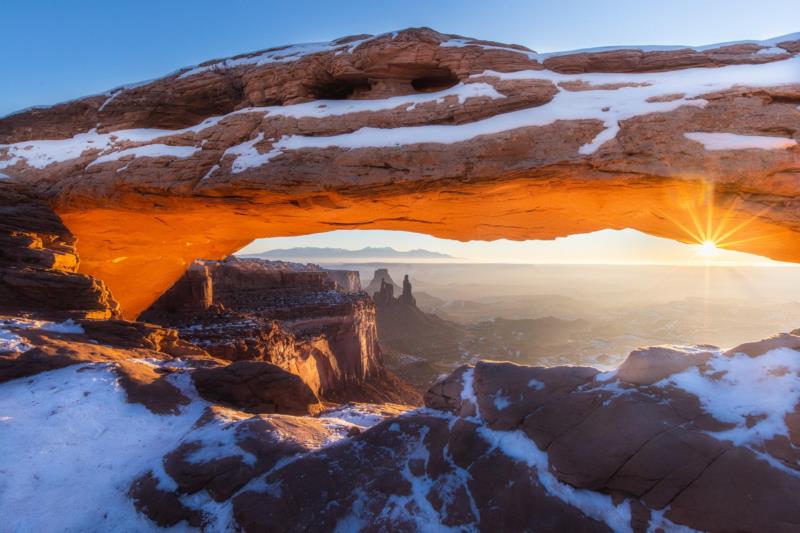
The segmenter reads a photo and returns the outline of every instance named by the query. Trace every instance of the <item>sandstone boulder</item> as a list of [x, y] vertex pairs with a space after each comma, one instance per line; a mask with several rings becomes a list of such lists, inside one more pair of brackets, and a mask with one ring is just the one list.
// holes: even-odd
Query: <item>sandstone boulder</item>
[[754, 357], [761, 355], [771, 350], [781, 348], [786, 348], [794, 350], [800, 350], [800, 330], [789, 333], [782, 333], [772, 337], [755, 342], [745, 343], [730, 349], [725, 353], [729, 355], [744, 354]]
[[[669, 376], [694, 366], [698, 366], [712, 356], [710, 351], [685, 350], [679, 347], [659, 346], [642, 349], [638, 349], [631, 352], [617, 372], [617, 377], [623, 382], [641, 385], [649, 385], [657, 382]], [[708, 349], [713, 350], [713, 346]]]
[[314, 392], [296, 375], [290, 373], [273, 364], [259, 361], [238, 361], [222, 367], [197, 369], [191, 374], [198, 392], [209, 401], [230, 405], [242, 411], [257, 413], [276, 413], [300, 415], [313, 414], [320, 411], [322, 407]]

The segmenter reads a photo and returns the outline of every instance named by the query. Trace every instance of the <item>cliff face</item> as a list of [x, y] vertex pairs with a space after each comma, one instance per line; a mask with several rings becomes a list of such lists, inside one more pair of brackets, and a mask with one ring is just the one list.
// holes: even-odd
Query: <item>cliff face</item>
[[[269, 362], [301, 378], [319, 397], [344, 397], [365, 382], [382, 378], [385, 374], [379, 347], [374, 304], [364, 293], [350, 293], [336, 289], [339, 285], [329, 273], [315, 266], [250, 259], [196, 262], [179, 281], [142, 315], [141, 319], [177, 328], [182, 337], [201, 346], [214, 356], [233, 361], [250, 360]], [[339, 279], [352, 280], [348, 272]], [[393, 394], [392, 390], [383, 392], [384, 396]]]
[[336, 270], [330, 269], [323, 269], [335, 283], [337, 289], [346, 292], [358, 292], [362, 290], [360, 276], [357, 271]]
[[466, 337], [467, 330], [461, 325], [445, 320], [434, 314], [424, 312], [417, 307], [411, 284], [407, 275], [404, 278], [400, 294], [395, 298], [394, 293], [395, 286], [385, 269], [377, 269], [372, 285], [379, 285], [379, 289], [372, 295], [376, 306], [377, 328], [381, 344], [386, 354], [387, 365], [404, 378], [425, 390], [443, 373], [448, 373], [454, 366], [439, 366], [440, 362], [450, 365], [461, 358], [463, 351], [460, 344]]
[[119, 316], [119, 306], [103, 282], [85, 274], [78, 273], [79, 261], [75, 246], [75, 238], [46, 203], [32, 196], [24, 187], [0, 181], [0, 312], [15, 313], [31, 313], [52, 318], [113, 318]]
[[[759, 43], [671, 49], [626, 49], [540, 54], [519, 46], [485, 42], [418, 28], [388, 34], [345, 38], [334, 42], [269, 50], [189, 68], [151, 82], [47, 108], [30, 110], [0, 119], [0, 172], [49, 201], [81, 244], [81, 271], [107, 282], [128, 317], [134, 317], [155, 301], [196, 258], [223, 259], [255, 238], [356, 228], [416, 231], [453, 239], [545, 239], [609, 228], [629, 228], [685, 242], [716, 238], [726, 247], [788, 261], [800, 260], [800, 198], [797, 194], [800, 110], [800, 40], [797, 35]], [[711, 229], [695, 222], [710, 219]]]

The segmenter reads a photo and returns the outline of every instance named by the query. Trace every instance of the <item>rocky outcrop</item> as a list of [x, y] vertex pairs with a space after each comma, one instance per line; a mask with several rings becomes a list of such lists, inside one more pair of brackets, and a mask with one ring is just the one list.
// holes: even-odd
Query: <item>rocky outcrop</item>
[[[234, 498], [234, 517], [247, 532], [267, 529], [288, 519], [290, 501], [312, 511], [291, 526], [298, 531], [317, 523], [330, 530], [343, 522], [420, 531], [423, 523], [484, 531], [525, 531], [544, 528], [549, 531], [672, 531], [684, 526], [703, 531], [792, 531], [800, 518], [800, 507], [791, 495], [798, 488], [797, 465], [791, 441], [797, 431], [798, 393], [778, 403], [739, 396], [741, 409], [728, 404], [725, 390], [735, 395], [779, 372], [784, 378], [772, 386], [790, 386], [797, 381], [797, 351], [779, 347], [756, 357], [740, 353], [723, 354], [708, 347], [683, 353], [688, 361], [694, 352], [707, 351], [706, 358], [680, 370], [662, 348], [652, 350], [652, 365], [663, 378], [654, 384], [634, 385], [587, 367], [539, 368], [488, 362], [461, 368], [431, 390], [425, 399], [429, 410], [386, 422], [334, 448], [312, 453], [264, 477], [268, 486], [281, 485], [282, 491], [246, 490]], [[316, 480], [312, 490], [302, 481], [311, 472]], [[642, 350], [632, 358], [640, 362], [648, 356]], [[769, 429], [776, 419], [786, 429]], [[325, 506], [333, 494], [339, 506]]]
[[354, 271], [331, 269], [323, 269], [334, 282], [337, 289], [346, 292], [360, 292], [362, 289], [360, 279], [359, 271]]
[[201, 396], [212, 402], [232, 405], [243, 411], [257, 413], [278, 413], [296, 415], [313, 415], [323, 409], [314, 391], [298, 376], [290, 373], [275, 365], [259, 361], [237, 361], [226, 366], [196, 370], [192, 376], [196, 387]]
[[390, 286], [392, 294], [391, 295], [393, 298], [395, 290], [398, 293], [403, 289], [394, 282], [386, 268], [380, 268], [375, 270], [373, 278], [368, 285], [365, 290], [368, 294], [373, 295], [381, 291], [384, 285], [385, 284]]
[[[376, 271], [375, 279], [380, 281], [380, 288], [372, 295], [376, 305], [377, 331], [382, 346], [388, 355], [387, 364], [402, 376], [426, 390], [443, 371], [431, 364], [445, 361], [449, 363], [461, 356], [460, 342], [465, 339], [466, 329], [461, 325], [445, 320], [434, 314], [424, 312], [417, 307], [408, 276], [404, 276], [403, 285], [399, 296], [394, 296], [394, 285], [384, 268]], [[457, 364], [449, 367], [454, 368]]]
[[177, 414], [191, 399], [171, 381], [171, 375], [184, 371], [185, 367], [200, 368], [218, 366], [220, 362], [198, 347], [179, 339], [175, 331], [152, 325], [118, 320], [82, 320], [59, 323], [15, 317], [0, 317], [0, 383], [75, 365], [107, 365], [116, 376], [118, 385], [125, 391], [128, 402], [141, 404], [155, 414]]
[[374, 304], [362, 293], [344, 292], [327, 271], [315, 266], [253, 259], [230, 259], [225, 261], [198, 262], [141, 317], [146, 320], [177, 328], [182, 338], [201, 346], [214, 356], [233, 361], [254, 361], [270, 363], [300, 378], [316, 397], [341, 400], [388, 401], [399, 403], [419, 403], [420, 395], [385, 371], [378, 343]]
[[[797, 194], [800, 83], [797, 35], [770, 41], [693, 48], [600, 50], [540, 55], [518, 46], [484, 42], [423, 29], [411, 29], [378, 36], [357, 36], [326, 43], [273, 49], [188, 68], [154, 81], [47, 108], [28, 110], [0, 120], [0, 171], [52, 204], [80, 243], [81, 271], [106, 282], [130, 319], [151, 305], [198, 257], [221, 259], [258, 237], [364, 228], [416, 231], [452, 239], [543, 239], [610, 228], [629, 228], [685, 242], [717, 240], [725, 247], [788, 261], [800, 260], [800, 227]], [[693, 221], [711, 218], [712, 228], [696, 227]]]
[[[27, 379], [0, 382], [0, 402], [11, 414], [3, 419], [3, 437], [9, 443], [26, 443], [43, 453], [20, 452], [14, 444], [4, 451], [11, 460], [4, 483], [13, 491], [16, 509], [38, 494], [40, 482], [52, 487], [66, 467], [53, 468], [52, 453], [74, 468], [69, 480], [90, 488], [91, 505], [75, 506], [82, 523], [134, 524], [145, 530], [148, 524], [221, 530], [282, 531], [387, 529], [415, 531], [445, 528], [484, 531], [676, 531], [683, 527], [712, 532], [743, 531], [793, 531], [800, 521], [798, 451], [800, 440], [800, 330], [723, 351], [710, 347], [657, 347], [635, 351], [618, 371], [603, 372], [587, 367], [529, 367], [495, 361], [465, 365], [435, 385], [425, 397], [426, 408], [404, 413], [407, 407], [346, 405], [311, 416], [255, 413], [214, 404], [218, 402], [263, 410], [319, 410], [314, 397], [298, 378], [266, 362], [244, 361], [229, 364], [200, 353], [178, 357], [151, 348], [182, 349], [153, 327], [110, 321], [110, 332], [102, 333], [101, 321], [81, 321], [105, 336], [101, 343], [76, 322], [57, 323], [8, 318], [0, 325], [0, 340], [10, 347], [13, 333], [27, 346], [0, 354], [0, 370], [9, 369], [31, 354], [44, 361], [75, 354], [74, 368], [27, 374]], [[117, 505], [127, 495], [141, 514], [128, 518], [128, 505]], [[128, 348], [107, 346], [112, 338], [127, 339]], [[25, 514], [26, 523], [42, 524], [40, 514]], [[18, 529], [21, 518], [7, 512], [10, 525]], [[203, 402], [186, 381], [192, 375]], [[0, 509], [8, 509], [10, 501], [0, 495]], [[49, 500], [34, 504], [50, 510], [54, 504]]]
[[87, 275], [78, 273], [79, 260], [75, 248], [75, 239], [60, 219], [45, 202], [34, 197], [22, 186], [0, 181], [0, 313], [33, 313], [55, 319], [74, 318], [110, 318], [119, 316], [119, 306], [103, 282]]

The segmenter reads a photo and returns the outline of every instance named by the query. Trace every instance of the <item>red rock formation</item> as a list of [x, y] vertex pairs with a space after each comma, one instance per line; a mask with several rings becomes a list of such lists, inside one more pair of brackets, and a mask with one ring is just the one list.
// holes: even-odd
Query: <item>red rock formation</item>
[[392, 298], [395, 290], [399, 292], [402, 290], [392, 279], [387, 268], [380, 268], [375, 270], [373, 277], [365, 290], [368, 294], [373, 295], [381, 290], [384, 282], [392, 287]]
[[[180, 277], [194, 258], [223, 258], [255, 238], [354, 228], [400, 229], [459, 239], [548, 238], [609, 228], [629, 228], [686, 242], [712, 237], [692, 222], [709, 211], [717, 238], [729, 232], [724, 246], [788, 261], [800, 260], [800, 233], [796, 214], [800, 87], [797, 37], [760, 43], [663, 50], [607, 50], [541, 55], [517, 46], [471, 40], [422, 28], [378, 36], [348, 38], [312, 47], [287, 47], [204, 64], [145, 84], [0, 119], [0, 170], [50, 202], [80, 243], [81, 270], [107, 283], [128, 317], [135, 317]], [[725, 147], [725, 140], [699, 141], [687, 134], [746, 135], [744, 147]], [[57, 155], [37, 139], [62, 140]]]
[[24, 187], [0, 181], [0, 312], [30, 312], [56, 319], [73, 318], [110, 318], [119, 316], [119, 307], [103, 282], [77, 271], [79, 263], [75, 247], [75, 238], [67, 229], [59, 218], [46, 203], [31, 196]]
[[295, 415], [314, 415], [323, 409], [316, 395], [300, 377], [290, 373], [273, 364], [259, 361], [238, 361], [222, 367], [195, 370], [192, 377], [199, 393], [209, 401], [231, 405], [243, 411], [258, 413], [279, 413]]
[[[383, 366], [377, 335], [374, 304], [363, 294], [353, 294], [336, 290], [337, 284], [327, 271], [315, 266], [250, 259], [230, 259], [222, 262], [208, 261], [197, 264], [142, 315], [142, 319], [178, 328], [181, 337], [201, 346], [215, 356], [233, 361], [248, 360], [268, 362], [300, 377], [316, 396], [343, 401], [357, 399], [369, 401], [385, 401], [419, 403], [419, 394], [386, 372]], [[208, 296], [201, 307], [196, 304], [199, 292]]]
[[[788, 443], [780, 446], [758, 441], [757, 421], [723, 423], [708, 412], [715, 409], [672, 379], [649, 385], [631, 385], [586, 367], [531, 368], [505, 363], [479, 363], [474, 367], [464, 367], [433, 388], [425, 400], [430, 410], [383, 423], [337, 447], [310, 453], [284, 468], [264, 476], [267, 485], [280, 484], [282, 493], [258, 489], [245, 491], [234, 498], [234, 515], [245, 531], [260, 531], [289, 520], [290, 501], [309, 511], [292, 520], [292, 531], [314, 526], [332, 530], [338, 524], [363, 522], [378, 527], [418, 530], [422, 523], [487, 531], [527, 531], [534, 528], [552, 531], [620, 531], [673, 530], [681, 526], [706, 531], [792, 531], [800, 516], [800, 508], [792, 495], [799, 485], [794, 451], [786, 456]], [[737, 365], [747, 365], [750, 355], [714, 352], [716, 370], [696, 360], [688, 368], [677, 368], [661, 349], [651, 351], [651, 368], [665, 378], [696, 373], [711, 386], [720, 380], [746, 380], [758, 377], [727, 373]], [[799, 405], [785, 417], [789, 436], [798, 430], [796, 414]], [[797, 332], [785, 335], [781, 346], [796, 346]], [[649, 356], [643, 351], [632, 356], [640, 370]], [[731, 437], [731, 427], [755, 438]], [[774, 339], [760, 343], [764, 349], [777, 349]], [[767, 407], [753, 398], [755, 413]], [[760, 364], [770, 368], [776, 360], [764, 359]], [[314, 475], [312, 488], [302, 481]], [[333, 496], [339, 505], [325, 505]]]
[[337, 290], [340, 290], [346, 292], [360, 292], [362, 289], [358, 271], [352, 271], [332, 269], [321, 269], [326, 272], [336, 285]]

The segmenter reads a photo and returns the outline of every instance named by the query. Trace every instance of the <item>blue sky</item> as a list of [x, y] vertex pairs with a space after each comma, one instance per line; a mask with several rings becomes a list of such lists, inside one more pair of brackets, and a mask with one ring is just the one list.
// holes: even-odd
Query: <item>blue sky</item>
[[378, 33], [413, 26], [429, 26], [444, 32], [523, 44], [540, 52], [615, 44], [703, 44], [742, 39], [760, 39], [800, 31], [800, 10], [796, 0], [672, 0], [661, 2], [638, 0], [467, 1], [435, 0], [304, 1], [300, 2], [241, 0], [214, 1], [142, 0], [2, 0], [0, 46], [3, 51], [0, 115], [33, 105], [48, 104], [103, 91], [122, 84], [154, 78], [178, 68], [207, 60], [289, 43], [328, 40], [349, 34]]

